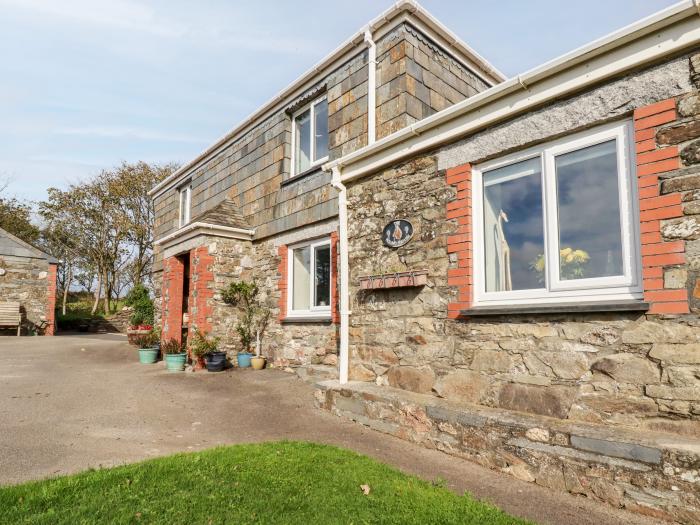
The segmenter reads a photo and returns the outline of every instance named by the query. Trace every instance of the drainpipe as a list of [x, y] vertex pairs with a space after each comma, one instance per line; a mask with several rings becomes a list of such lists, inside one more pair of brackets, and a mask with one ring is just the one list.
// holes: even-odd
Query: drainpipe
[[371, 28], [368, 27], [364, 34], [364, 40], [368, 47], [368, 118], [368, 145], [373, 144], [376, 140], [376, 44], [372, 38]]
[[347, 383], [349, 375], [349, 322], [350, 318], [349, 291], [349, 269], [348, 236], [347, 189], [341, 181], [341, 175], [340, 168], [336, 166], [332, 170], [332, 184], [339, 192], [338, 198], [339, 218], [339, 246], [340, 268], [340, 339], [339, 362], [339, 379], [341, 384]]

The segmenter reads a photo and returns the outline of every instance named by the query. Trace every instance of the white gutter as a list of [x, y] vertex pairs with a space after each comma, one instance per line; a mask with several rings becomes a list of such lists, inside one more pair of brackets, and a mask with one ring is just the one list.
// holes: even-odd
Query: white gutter
[[166, 236], [154, 241], [154, 245], [158, 246], [172, 244], [173, 241], [181, 237], [187, 236], [190, 238], [202, 234], [207, 234], [230, 238], [235, 238], [245, 240], [251, 240], [255, 232], [254, 230], [217, 225], [203, 222], [196, 222], [187, 225]]
[[700, 44], [700, 23], [698, 19], [698, 0], [685, 0], [653, 15], [469, 98], [361, 149], [324, 165], [323, 170], [343, 169], [342, 182], [346, 182], [371, 173], [422, 151], [434, 149], [548, 102], [581, 90], [586, 87], [635, 68], [650, 64]]
[[[211, 146], [150, 190], [148, 194], [154, 199], [189, 176], [192, 171], [264, 120], [282, 109], [292, 100], [313, 86], [320, 74], [350, 59], [358, 46], [363, 45], [366, 28], [363, 28], [324, 58], [315, 66], [302, 75], [266, 103], [237, 126], [214, 142]], [[400, 0], [386, 10], [367, 25], [375, 38], [379, 38], [377, 31], [393, 23], [404, 13], [410, 13], [431, 31], [429, 35], [445, 45], [447, 51], [454, 54], [454, 58], [485, 80], [487, 84], [492, 85], [505, 80], [505, 76], [433, 17], [414, 0]]]
[[347, 190], [340, 180], [340, 170], [336, 167], [333, 171], [331, 184], [339, 191], [338, 198], [339, 220], [339, 237], [340, 277], [340, 337], [339, 360], [339, 380], [341, 384], [347, 383], [349, 378], [349, 322], [350, 318], [349, 291], [349, 267], [348, 234]]
[[372, 30], [368, 27], [364, 34], [364, 41], [368, 47], [368, 96], [367, 100], [368, 108], [368, 145], [373, 145], [376, 141], [376, 53], [376, 44], [372, 38]]

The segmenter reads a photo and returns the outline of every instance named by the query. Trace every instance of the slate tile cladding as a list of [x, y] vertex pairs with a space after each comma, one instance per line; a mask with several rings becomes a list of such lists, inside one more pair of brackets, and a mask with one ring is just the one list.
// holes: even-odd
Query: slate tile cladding
[[[337, 215], [336, 191], [330, 187], [330, 174], [320, 171], [304, 177], [293, 183], [282, 185], [290, 176], [291, 162], [291, 118], [288, 112], [281, 110], [256, 126], [191, 172], [192, 190], [192, 217], [200, 216], [226, 198], [235, 203], [246, 222], [256, 230], [256, 240], [331, 218]], [[488, 87], [477, 76], [460, 65], [447, 53], [405, 21], [377, 41], [377, 139], [480, 91]], [[367, 145], [367, 121], [368, 53], [364, 48], [354, 57], [310, 88], [308, 92], [327, 93], [329, 108], [329, 158], [334, 159]], [[178, 226], [178, 189], [172, 189], [155, 199], [156, 216], [155, 237], [160, 238], [176, 230]], [[161, 261], [157, 255], [156, 271], [161, 270]]]

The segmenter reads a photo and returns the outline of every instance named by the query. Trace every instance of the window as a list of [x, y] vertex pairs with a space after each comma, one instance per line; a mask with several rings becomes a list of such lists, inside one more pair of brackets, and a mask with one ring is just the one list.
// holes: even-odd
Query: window
[[474, 304], [511, 304], [537, 302], [637, 299], [642, 297], [638, 244], [636, 188], [630, 162], [631, 124], [617, 123], [478, 167], [473, 172], [474, 196], [473, 213], [474, 235]]
[[288, 310], [290, 316], [330, 316], [331, 312], [331, 246], [328, 239], [294, 246], [289, 248], [288, 262], [289, 266], [288, 273], [289, 277]]
[[294, 115], [293, 124], [292, 149], [293, 153], [292, 162], [292, 176], [298, 175], [322, 163], [328, 159], [328, 105], [327, 98], [323, 97], [303, 109]]
[[186, 186], [182, 186], [179, 190], [179, 226], [182, 227], [190, 223], [191, 201], [191, 197], [192, 187], [189, 182]]

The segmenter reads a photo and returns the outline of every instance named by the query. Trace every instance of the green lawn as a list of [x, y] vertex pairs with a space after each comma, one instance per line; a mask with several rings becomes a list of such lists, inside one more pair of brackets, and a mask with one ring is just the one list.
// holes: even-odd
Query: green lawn
[[[181, 454], [117, 468], [88, 471], [77, 475], [0, 488], [0, 523], [70, 524], [93, 523], [234, 524], [254, 523], [344, 524], [518, 524], [525, 523], [468, 496], [459, 496], [436, 484], [423, 481], [353, 452], [317, 444], [293, 442], [283, 442], [215, 448], [199, 453]], [[370, 486], [369, 496], [363, 494], [360, 485]]]

